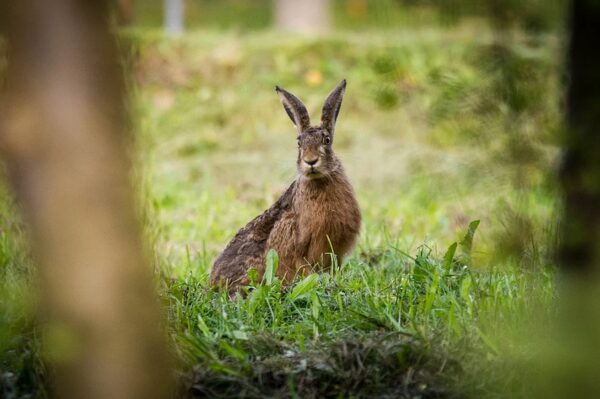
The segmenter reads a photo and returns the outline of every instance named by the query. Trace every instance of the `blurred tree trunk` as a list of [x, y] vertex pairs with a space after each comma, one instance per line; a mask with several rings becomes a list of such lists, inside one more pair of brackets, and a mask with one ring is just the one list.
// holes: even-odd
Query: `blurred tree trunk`
[[139, 225], [134, 210], [134, 198], [129, 179], [128, 141], [123, 79], [113, 38], [108, 31], [109, 1], [59, 0], [6, 0], [0, 4], [0, 22], [7, 35], [9, 50], [5, 92], [0, 99], [0, 150], [31, 236], [34, 253], [40, 265], [41, 301], [46, 359], [52, 367], [54, 378], [52, 388], [57, 398], [163, 398], [168, 396], [170, 368], [161, 324], [158, 301], [154, 293], [150, 269], [144, 259]]
[[561, 173], [561, 182], [564, 195], [564, 209], [561, 224], [561, 241], [559, 251], [559, 264], [562, 270], [560, 301], [561, 309], [561, 322], [555, 347], [548, 348], [548, 353], [555, 355], [544, 365], [549, 371], [540, 385], [541, 391], [540, 398], [574, 398], [597, 397], [600, 390], [600, 309], [600, 76], [600, 55], [598, 51], [596, 38], [600, 37], [600, 3], [593, 0], [574, 0], [571, 4], [571, 33], [568, 55], [568, 69], [570, 80], [567, 95], [567, 128], [565, 134], [565, 151]]
[[126, 25], [124, 26], [131, 25], [135, 20], [135, 0], [118, 0], [117, 4], [118, 8], [118, 21], [120, 25]]
[[177, 36], [181, 35], [184, 31], [184, 5], [183, 0], [164, 0], [164, 4], [165, 12], [164, 18], [165, 30], [168, 35], [173, 36]]
[[276, 26], [279, 30], [303, 33], [318, 33], [327, 31], [330, 27], [330, 4], [329, 0], [276, 0], [275, 5], [275, 14]]
[[567, 129], [565, 145], [566, 149], [561, 178], [564, 192], [565, 206], [560, 257], [562, 268], [566, 271], [586, 276], [600, 271], [600, 56], [595, 38], [600, 38], [600, 3], [589, 0], [575, 0], [572, 4], [571, 35], [568, 64], [570, 75], [570, 83], [567, 95]]

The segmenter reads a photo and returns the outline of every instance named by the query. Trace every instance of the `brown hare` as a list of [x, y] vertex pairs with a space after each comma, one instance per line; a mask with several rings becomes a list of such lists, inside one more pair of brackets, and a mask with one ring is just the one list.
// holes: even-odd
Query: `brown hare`
[[333, 152], [334, 130], [347, 82], [343, 80], [331, 93], [326, 100], [322, 110], [321, 125], [311, 127], [308, 113], [302, 102], [294, 95], [276, 86], [276, 91], [287, 113], [297, 129], [298, 137], [297, 177], [280, 198], [267, 210], [240, 229], [214, 263], [210, 278], [211, 285], [226, 286], [232, 294], [250, 283], [248, 269], [255, 267], [261, 280], [265, 270], [265, 256], [270, 249], [276, 250], [280, 259], [277, 274], [284, 284], [290, 284], [296, 276], [331, 268], [331, 252], [336, 253], [340, 265], [344, 255], [353, 248], [359, 232], [361, 221], [361, 213], [352, 187], [339, 160]]

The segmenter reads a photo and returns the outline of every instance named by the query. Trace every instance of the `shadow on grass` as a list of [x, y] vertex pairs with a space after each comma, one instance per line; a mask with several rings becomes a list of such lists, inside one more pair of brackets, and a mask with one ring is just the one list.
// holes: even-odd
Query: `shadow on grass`
[[193, 372], [187, 375], [184, 384], [188, 398], [199, 398], [203, 397], [224, 398], [244, 397], [249, 398], [278, 397], [285, 398], [299, 397], [306, 398], [331, 397], [445, 398], [450, 396], [444, 382], [444, 374], [448, 373], [455, 376], [460, 373], [458, 364], [435, 354], [415, 340], [397, 333], [375, 332], [365, 336], [345, 338], [326, 343], [315, 342], [303, 351], [268, 336], [262, 336], [247, 342], [246, 352], [248, 356], [247, 362], [232, 357], [220, 364], [221, 369], [216, 369], [207, 364], [198, 365]]

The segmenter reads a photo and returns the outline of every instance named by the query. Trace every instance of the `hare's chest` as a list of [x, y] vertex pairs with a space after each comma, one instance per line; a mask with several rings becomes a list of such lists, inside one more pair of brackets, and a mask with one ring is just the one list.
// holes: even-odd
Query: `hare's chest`
[[321, 195], [310, 198], [305, 198], [301, 209], [298, 228], [300, 241], [301, 245], [304, 249], [304, 257], [311, 262], [317, 262], [322, 263], [325, 255], [333, 252], [340, 255], [346, 252], [354, 240], [355, 234], [351, 233], [354, 229], [349, 224], [353, 216], [349, 213], [354, 213], [345, 202], [334, 196]]
[[297, 209], [299, 209], [299, 230], [305, 234], [309, 234], [313, 236], [323, 236], [329, 233], [333, 229], [344, 219], [340, 209], [336, 208], [335, 201], [324, 194], [319, 196], [308, 196], [302, 199]]

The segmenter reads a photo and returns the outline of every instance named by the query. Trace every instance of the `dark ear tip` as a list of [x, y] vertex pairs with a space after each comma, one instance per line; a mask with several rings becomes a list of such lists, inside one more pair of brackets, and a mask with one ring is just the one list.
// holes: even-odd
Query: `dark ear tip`
[[281, 89], [277, 84], [275, 87], [275, 91], [277, 92], [281, 91]]
[[345, 88], [347, 83], [347, 80], [345, 79], [343, 79], [340, 84], [341, 86]]

